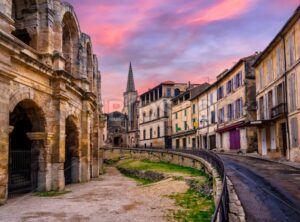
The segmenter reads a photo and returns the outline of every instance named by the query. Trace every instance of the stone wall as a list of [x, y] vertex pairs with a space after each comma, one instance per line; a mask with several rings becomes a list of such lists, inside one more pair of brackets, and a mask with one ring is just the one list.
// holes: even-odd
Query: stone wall
[[[15, 1], [18, 9], [23, 9], [16, 12], [11, 0], [6, 0], [0, 3], [0, 122], [1, 126], [0, 135], [0, 204], [5, 202], [8, 194], [10, 180], [9, 169], [12, 158], [9, 162], [12, 145], [18, 138], [13, 137], [15, 130], [21, 123], [18, 119], [25, 113], [32, 127], [24, 134], [30, 141], [31, 145], [30, 150], [36, 152], [37, 164], [37, 188], [32, 190], [46, 191], [53, 190], [61, 190], [65, 189], [67, 160], [71, 155], [69, 163], [72, 170], [72, 181], [81, 182], [89, 181], [91, 177], [97, 177], [102, 171], [102, 154], [99, 150], [102, 138], [101, 118], [102, 113], [101, 92], [101, 79], [97, 56], [93, 54], [92, 40], [89, 36], [81, 32], [79, 22], [72, 6], [59, 0], [50, 0], [36, 1], [32, 4], [25, 1]], [[67, 145], [67, 119], [71, 119], [72, 131], [78, 142]]]

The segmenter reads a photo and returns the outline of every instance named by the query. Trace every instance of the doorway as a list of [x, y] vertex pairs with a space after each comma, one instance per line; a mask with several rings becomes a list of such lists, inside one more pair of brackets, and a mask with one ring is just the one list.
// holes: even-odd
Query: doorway
[[266, 133], [266, 129], [264, 128], [262, 129], [261, 130], [261, 138], [262, 150], [262, 154], [263, 156], [267, 155], [267, 148]]
[[9, 136], [9, 146], [8, 179], [8, 192], [9, 198], [15, 194], [25, 193], [29, 192], [36, 191], [38, 187], [38, 175], [40, 168], [39, 161], [44, 161], [39, 157], [43, 143], [43, 141], [37, 142], [29, 138], [29, 133], [40, 132], [44, 132], [45, 128], [45, 121], [44, 116], [40, 108], [31, 100], [26, 99], [17, 104], [13, 111], [10, 114], [9, 119], [9, 123], [12, 128], [12, 131]]

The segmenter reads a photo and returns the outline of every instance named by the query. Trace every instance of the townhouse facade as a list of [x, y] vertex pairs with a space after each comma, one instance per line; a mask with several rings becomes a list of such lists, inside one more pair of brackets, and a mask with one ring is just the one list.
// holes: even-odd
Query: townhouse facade
[[205, 83], [201, 85], [190, 86], [187, 90], [176, 97], [172, 99], [172, 147], [175, 147], [177, 149], [181, 148], [186, 149], [194, 149], [199, 147], [196, 133], [199, 123], [198, 113], [198, 108], [197, 103], [195, 103], [198, 94], [205, 90], [210, 84]]
[[199, 148], [203, 149], [207, 149], [211, 150], [216, 148], [217, 135], [216, 131], [217, 127], [217, 88], [215, 83], [213, 83], [204, 91], [195, 98], [193, 100], [198, 108], [199, 112], [198, 117], [198, 122], [199, 122], [197, 130], [197, 144]]
[[240, 59], [233, 67], [225, 71], [218, 76], [216, 81], [217, 93], [217, 112], [218, 120], [216, 132], [217, 134], [217, 149], [227, 151], [237, 151], [250, 152], [256, 150], [257, 144], [256, 127], [251, 125], [250, 122], [256, 120], [255, 101], [255, 76], [253, 67], [251, 66], [257, 57], [257, 54]]
[[300, 68], [299, 64], [300, 60], [300, 6], [294, 13], [284, 26], [259, 57], [254, 64], [256, 77], [256, 83], [257, 119], [256, 123], [258, 135], [258, 152], [262, 155], [274, 159], [285, 158], [291, 161], [295, 161], [300, 162], [299, 128], [300, 124], [300, 91], [299, 87], [300, 83]]
[[139, 132], [140, 130], [139, 146], [144, 147], [171, 148], [172, 144], [171, 135], [171, 99], [187, 89], [187, 83], [175, 83], [171, 81], [167, 81], [158, 85], [144, 93], [140, 96], [139, 117]]

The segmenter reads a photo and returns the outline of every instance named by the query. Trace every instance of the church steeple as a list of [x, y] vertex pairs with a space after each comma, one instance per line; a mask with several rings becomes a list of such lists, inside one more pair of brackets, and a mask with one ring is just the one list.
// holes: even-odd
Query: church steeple
[[137, 91], [135, 89], [134, 79], [133, 76], [132, 65], [130, 61], [129, 71], [128, 74], [127, 87], [126, 92], [133, 92]]

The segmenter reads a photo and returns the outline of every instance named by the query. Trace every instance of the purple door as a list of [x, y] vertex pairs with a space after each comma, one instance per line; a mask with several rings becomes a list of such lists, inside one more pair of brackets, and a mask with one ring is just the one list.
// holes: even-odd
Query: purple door
[[232, 150], [236, 150], [240, 149], [240, 131], [238, 130], [233, 130], [235, 131], [230, 131], [230, 149]]

